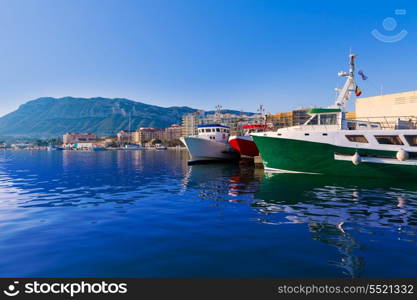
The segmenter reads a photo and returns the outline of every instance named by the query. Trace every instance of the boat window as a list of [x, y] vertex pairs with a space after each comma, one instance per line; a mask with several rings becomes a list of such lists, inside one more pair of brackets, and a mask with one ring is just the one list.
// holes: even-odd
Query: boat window
[[337, 124], [337, 114], [321, 114], [320, 117], [320, 124], [325, 125], [333, 125]]
[[375, 136], [379, 144], [397, 145], [403, 145], [403, 143], [399, 137], [400, 136], [391, 136], [385, 135], [387, 136], [383, 136], [379, 135], [381, 136]]
[[347, 123], [348, 125], [348, 130], [355, 130], [356, 128], [356, 123], [354, 122], [349, 122]]
[[368, 127], [368, 125], [364, 123], [359, 123], [359, 127]]
[[215, 129], [217, 130], [215, 131], [220, 132], [220, 129], [218, 128]]
[[349, 141], [353, 142], [362, 143], [368, 143], [368, 141], [364, 135], [346, 135], [346, 137]]
[[317, 125], [318, 123], [318, 116], [316, 115], [312, 118], [311, 118], [307, 124], [310, 125]]
[[404, 135], [404, 136], [406, 140], [410, 146], [417, 146], [417, 135]]

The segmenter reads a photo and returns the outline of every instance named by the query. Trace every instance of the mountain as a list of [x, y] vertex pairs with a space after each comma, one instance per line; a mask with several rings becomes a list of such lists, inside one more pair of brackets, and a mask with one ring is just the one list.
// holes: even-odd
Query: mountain
[[[188, 113], [197, 111], [197, 109], [186, 107], [162, 107], [143, 103], [121, 98], [110, 99], [98, 97], [96, 98], [79, 98], [67, 97], [61, 98], [43, 97], [28, 102], [20, 106], [17, 110], [6, 115], [0, 118], [0, 136], [5, 137], [49, 138], [59, 136], [67, 132], [89, 132], [94, 133], [100, 136], [109, 136], [114, 135], [121, 130], [127, 130], [129, 127], [129, 115], [130, 117], [130, 127], [132, 130], [142, 127], [147, 127], [164, 128], [176, 123], [180, 125], [182, 115]], [[224, 112], [239, 113], [238, 111], [231, 111], [229, 110]]]

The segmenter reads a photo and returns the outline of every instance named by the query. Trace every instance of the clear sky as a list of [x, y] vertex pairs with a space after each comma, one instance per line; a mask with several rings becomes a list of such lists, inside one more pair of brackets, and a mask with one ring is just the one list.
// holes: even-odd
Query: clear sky
[[[417, 89], [417, 1], [335, 1], [155, 0], [143, 1], [111, 0], [0, 0], [0, 115], [10, 112], [26, 101], [42, 96], [109, 97], [122, 97], [162, 106], [188, 106], [212, 110], [218, 103], [227, 108], [255, 111], [259, 104], [264, 104], [269, 112], [287, 111], [299, 106], [332, 105], [335, 95], [334, 88], [344, 82], [336, 76], [338, 71], [345, 70], [349, 49], [358, 54], [358, 67], [364, 70], [369, 79], [359, 83], [365, 97], [379, 94], [381, 85], [383, 93], [398, 92]], [[407, 35], [400, 41], [389, 43], [377, 39], [370, 32], [375, 29], [386, 38], [395, 37], [406, 29]], [[395, 9], [406, 9], [398, 14]]]

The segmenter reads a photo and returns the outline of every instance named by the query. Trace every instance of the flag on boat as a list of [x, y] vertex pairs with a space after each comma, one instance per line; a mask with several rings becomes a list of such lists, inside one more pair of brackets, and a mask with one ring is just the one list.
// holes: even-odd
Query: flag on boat
[[358, 98], [362, 93], [362, 92], [358, 86], [356, 84], [355, 93]]
[[362, 80], [367, 80], [368, 77], [366, 76], [362, 70], [360, 70], [359, 69], [358, 74], [361, 76]]

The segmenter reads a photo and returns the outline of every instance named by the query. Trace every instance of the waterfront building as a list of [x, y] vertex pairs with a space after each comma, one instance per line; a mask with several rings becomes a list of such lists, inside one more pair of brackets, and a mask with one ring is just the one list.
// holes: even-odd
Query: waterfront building
[[82, 142], [94, 142], [97, 140], [97, 136], [95, 134], [91, 133], [67, 133], [63, 135], [63, 143], [64, 145], [68, 145], [77, 143]]
[[292, 111], [293, 117], [293, 126], [302, 125], [312, 116], [307, 113], [310, 111], [310, 108], [299, 108]]
[[123, 144], [130, 143], [132, 142], [133, 132], [129, 131], [122, 130], [117, 133], [117, 141], [119, 144]]
[[171, 141], [178, 140], [181, 136], [182, 131], [182, 127], [176, 124], [174, 124], [169, 127], [165, 129], [165, 135], [163, 140], [167, 141]]
[[164, 140], [165, 136], [165, 131], [164, 129], [154, 128], [141, 128], [139, 129], [133, 133], [132, 139], [132, 143], [136, 144], [140, 144], [142, 145], [147, 142], [153, 140]]
[[194, 112], [192, 113], [184, 114], [182, 118], [181, 135], [182, 136], [190, 136], [197, 135], [198, 131], [197, 127], [199, 124], [200, 116], [200, 112]]
[[382, 95], [364, 98], [358, 98], [355, 103], [356, 119], [361, 120], [367, 120], [375, 122], [380, 122], [384, 128], [395, 128], [408, 127], [415, 128], [417, 121], [417, 91], [410, 91], [399, 93]]
[[309, 118], [310, 117], [308, 114], [309, 109], [303, 108], [299, 108], [289, 112], [281, 112], [271, 115], [270, 118], [271, 121], [276, 128], [283, 128], [293, 126], [301, 125], [305, 123]]
[[280, 112], [270, 116], [270, 119], [276, 128], [281, 128], [293, 126], [293, 113], [291, 112]]
[[356, 118], [356, 113], [354, 112], [346, 112], [346, 119], [349, 120], [355, 120]]

